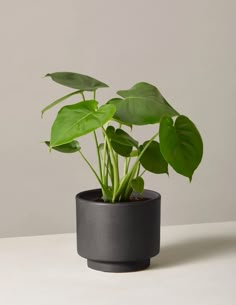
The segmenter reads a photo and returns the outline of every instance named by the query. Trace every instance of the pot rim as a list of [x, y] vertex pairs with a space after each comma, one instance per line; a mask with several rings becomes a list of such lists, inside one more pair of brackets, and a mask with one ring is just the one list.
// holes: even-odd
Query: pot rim
[[[143, 193], [145, 198], [145, 195], [145, 193], [148, 198], [146, 198], [147, 199], [141, 201], [117, 202], [112, 203], [110, 202], [104, 202], [94, 201], [93, 199], [89, 199], [85, 197], [87, 196], [85, 195], [98, 192], [101, 192], [101, 189], [99, 188], [95, 189], [92, 189], [83, 191], [75, 195], [76, 199], [76, 200], [80, 199], [88, 204], [98, 205], [103, 206], [115, 207], [133, 206], [138, 206], [146, 204], [151, 202], [154, 200], [160, 200], [161, 198], [161, 194], [153, 190], [145, 189]], [[152, 195], [150, 199], [150, 194]]]

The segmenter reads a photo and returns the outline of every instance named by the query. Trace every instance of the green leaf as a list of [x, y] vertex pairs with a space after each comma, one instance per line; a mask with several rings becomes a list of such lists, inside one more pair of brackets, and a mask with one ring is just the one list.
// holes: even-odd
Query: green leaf
[[[55, 147], [51, 148], [59, 152], [66, 153], [73, 153], [78, 152], [81, 148], [79, 142], [74, 140], [75, 141], [68, 142], [70, 143], [65, 144]], [[50, 146], [50, 141], [45, 141], [45, 143], [49, 148]]]
[[[168, 164], [162, 155], [160, 150], [160, 146], [158, 142], [157, 141], [153, 141], [148, 147], [145, 151], [140, 159], [140, 162], [143, 167], [150, 172], [158, 174], [167, 173], [168, 175]], [[141, 147], [141, 150], [148, 142], [149, 141], [145, 141]]]
[[144, 82], [140, 82], [142, 83], [138, 83], [128, 90], [122, 90], [117, 92], [119, 95], [125, 98], [124, 100], [116, 101], [116, 106], [117, 110], [115, 116], [116, 119], [127, 123], [127, 124], [140, 125], [159, 123], [162, 116], [165, 115], [174, 116], [178, 115], [178, 111], [174, 110], [161, 94], [158, 89], [154, 86]]
[[173, 167], [176, 172], [187, 177], [191, 180], [194, 172], [200, 163], [202, 158], [203, 152], [203, 143], [199, 132], [193, 122], [185, 116], [180, 115], [174, 123], [172, 118], [166, 116], [162, 118], [160, 125], [160, 147], [162, 154], [167, 162]]
[[115, 107], [112, 105], [104, 105], [97, 109], [98, 102], [94, 100], [86, 101], [64, 107], [59, 111], [57, 116], [53, 124], [51, 131], [51, 135], [50, 146], [53, 147], [68, 143], [75, 139], [79, 137], [87, 134], [93, 131], [102, 126], [111, 119], [115, 111]]
[[98, 147], [99, 149], [99, 153], [102, 154], [104, 150], [104, 143], [100, 143]]
[[119, 128], [117, 129], [116, 130], [114, 136], [112, 139], [112, 141], [116, 142], [116, 143], [129, 146], [136, 147], [138, 148], [138, 142], [127, 133], [123, 130]]
[[117, 91], [117, 94], [124, 98], [131, 97], [158, 97], [161, 95], [158, 89], [154, 86], [148, 83], [144, 82], [139, 82], [129, 89], [127, 90], [121, 90]]
[[[114, 98], [110, 99], [107, 103], [108, 104], [116, 105], [115, 106], [117, 110], [119, 108], [119, 104], [124, 100], [120, 98]], [[122, 121], [116, 114], [116, 112], [113, 117], [113, 120], [123, 125], [129, 126], [132, 130], [132, 124]]]
[[131, 186], [135, 192], [142, 193], [143, 193], [144, 189], [144, 181], [142, 177], [140, 176], [136, 177], [136, 178], [132, 180], [131, 185]]
[[127, 133], [124, 130], [120, 129], [115, 129], [113, 126], [109, 126], [106, 131], [108, 137], [110, 138], [111, 144], [113, 148], [118, 154], [126, 157], [129, 156], [132, 151], [133, 147], [138, 147], [138, 142], [134, 139]]
[[106, 130], [106, 134], [110, 140], [111, 137], [112, 138], [115, 133], [115, 129], [114, 126], [108, 126]]
[[79, 90], [77, 90], [58, 99], [47, 106], [41, 111], [41, 115], [43, 118], [43, 114], [48, 110], [62, 102], [72, 96], [78, 94], [82, 92]]
[[138, 150], [134, 150], [130, 153], [130, 157], [137, 157], [139, 155], [139, 151]]
[[48, 77], [49, 75], [52, 79], [52, 80], [60, 84], [71, 88], [78, 89], [84, 91], [94, 91], [99, 88], [104, 88], [109, 86], [106, 84], [89, 76], [71, 72], [56, 72], [54, 73], [49, 73], [45, 76]]

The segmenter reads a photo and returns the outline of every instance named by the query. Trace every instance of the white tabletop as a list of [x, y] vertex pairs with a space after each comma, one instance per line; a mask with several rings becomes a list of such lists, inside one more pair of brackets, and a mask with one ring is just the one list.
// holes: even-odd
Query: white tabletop
[[131, 273], [115, 274], [98, 272], [87, 268], [86, 260], [79, 257], [76, 252], [75, 234], [69, 234], [0, 239], [0, 305], [7, 305], [123, 305], [179, 305], [231, 305], [236, 304], [236, 222], [162, 227], [161, 255], [152, 259], [152, 264], [150, 268], [144, 271]]

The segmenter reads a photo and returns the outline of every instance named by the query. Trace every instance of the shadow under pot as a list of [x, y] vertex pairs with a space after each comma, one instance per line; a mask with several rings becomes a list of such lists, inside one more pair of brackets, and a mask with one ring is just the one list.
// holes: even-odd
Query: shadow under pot
[[145, 190], [143, 194], [144, 199], [126, 202], [110, 203], [98, 202], [102, 195], [100, 188], [79, 193], [76, 197], [77, 238], [77, 250], [79, 255], [87, 259], [88, 267], [105, 272], [128, 272], [146, 269], [150, 264], [150, 258], [158, 254], [160, 250], [160, 209], [161, 197], [159, 193], [149, 190]]

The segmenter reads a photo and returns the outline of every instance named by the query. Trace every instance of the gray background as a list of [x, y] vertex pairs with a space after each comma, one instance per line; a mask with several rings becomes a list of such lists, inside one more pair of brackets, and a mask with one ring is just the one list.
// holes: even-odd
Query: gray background
[[[205, 150], [204, 159], [191, 184], [184, 178], [172, 172], [169, 179], [166, 175], [146, 175], [146, 187], [159, 191], [162, 195], [162, 224], [179, 224], [236, 220], [236, 211], [234, 197], [234, 182], [236, 178], [234, 117], [235, 113], [235, 98], [236, 44], [235, 39], [236, 15], [236, 2], [228, 0], [201, 0], [197, 1], [183, 0], [174, 1], [160, 0], [128, 0], [122, 1], [104, 0], [94, 1], [23, 0], [19, 1], [1, 1], [0, 20], [1, 47], [0, 52], [1, 109], [0, 114], [1, 145], [0, 190], [0, 237], [68, 232], [75, 231], [75, 209], [74, 196], [77, 192], [97, 186], [96, 182], [78, 155], [63, 155], [56, 153], [49, 154], [41, 141], [49, 138], [50, 125], [56, 114], [55, 110], [45, 115], [45, 120], [40, 119], [40, 110], [47, 104], [71, 90], [40, 77], [49, 72], [60, 71], [74, 71], [93, 76], [109, 84], [111, 88], [101, 90], [98, 96], [101, 102], [105, 102], [109, 97], [113, 97], [117, 89], [125, 89], [139, 81], [146, 81], [157, 85], [163, 94], [178, 111], [191, 117], [203, 135]], [[89, 135], [80, 140], [91, 162], [96, 162], [94, 145]], [[135, 128], [134, 134], [141, 140], [153, 134], [154, 126], [143, 128]]]

